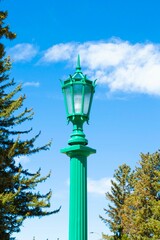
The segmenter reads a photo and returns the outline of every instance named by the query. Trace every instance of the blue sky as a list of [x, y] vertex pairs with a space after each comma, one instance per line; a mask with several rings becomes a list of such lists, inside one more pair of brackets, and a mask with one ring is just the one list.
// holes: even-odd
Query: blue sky
[[43, 144], [52, 139], [53, 143], [50, 151], [40, 153], [36, 155], [19, 159], [25, 168], [35, 171], [41, 166], [42, 174], [47, 174], [51, 169], [52, 177], [37, 189], [45, 192], [52, 188], [53, 193], [52, 200], [52, 210], [62, 205], [60, 213], [46, 218], [25, 220], [21, 232], [15, 235], [17, 240], [32, 240], [34, 235], [36, 240], [57, 239], [64, 240], [68, 239], [69, 160], [65, 155], [60, 153], [60, 149], [66, 146], [73, 126], [67, 124], [59, 79], [65, 80], [69, 74], [74, 74], [77, 55], [80, 54], [82, 70], [93, 80], [97, 79], [97, 86], [90, 117], [90, 125], [85, 125], [84, 130], [89, 142], [89, 146], [97, 149], [97, 154], [89, 157], [88, 162], [88, 224], [89, 240], [100, 239], [101, 232], [108, 233], [108, 228], [100, 221], [98, 214], [104, 215], [103, 207], [107, 207], [104, 193], [110, 189], [110, 181], [116, 168], [124, 162], [133, 167], [137, 164], [141, 152], [153, 152], [159, 149], [160, 114], [160, 19], [159, 14], [160, 4], [159, 0], [120, 0], [91, 0], [80, 1], [74, 0], [62, 1], [54, 0], [33, 0], [23, 1], [5, 0], [0, 3], [2, 9], [9, 11], [8, 23], [17, 34], [16, 40], [6, 42], [7, 52], [11, 57], [13, 64], [11, 75], [17, 83], [23, 83], [23, 92], [27, 97], [24, 106], [33, 107], [35, 114], [33, 121], [25, 124], [25, 128], [33, 127], [32, 136], [41, 130], [42, 132], [37, 145]]

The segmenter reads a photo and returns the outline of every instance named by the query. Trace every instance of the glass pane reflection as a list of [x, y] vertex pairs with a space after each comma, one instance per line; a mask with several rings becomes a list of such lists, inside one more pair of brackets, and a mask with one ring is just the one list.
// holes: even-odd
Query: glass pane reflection
[[81, 113], [82, 99], [82, 85], [78, 84], [76, 84], [73, 86], [74, 98], [74, 107], [75, 113]]
[[83, 112], [84, 114], [88, 114], [90, 104], [91, 94], [91, 86], [85, 85], [84, 96], [84, 108]]
[[72, 100], [71, 87], [69, 86], [65, 88], [65, 92], [66, 96], [67, 106], [68, 114], [72, 114]]

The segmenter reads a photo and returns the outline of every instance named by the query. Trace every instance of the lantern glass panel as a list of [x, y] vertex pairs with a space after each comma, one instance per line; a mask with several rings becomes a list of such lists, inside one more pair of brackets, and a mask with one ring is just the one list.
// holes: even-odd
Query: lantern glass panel
[[71, 87], [69, 86], [65, 88], [66, 101], [67, 105], [68, 114], [72, 114], [72, 98]]
[[80, 84], [74, 84], [73, 88], [74, 96], [74, 109], [75, 113], [81, 113], [82, 109], [82, 87], [84, 87]]
[[91, 94], [92, 90], [90, 85], [85, 85], [84, 96], [84, 108], [83, 112], [84, 114], [88, 114], [89, 112], [90, 103], [91, 99]]

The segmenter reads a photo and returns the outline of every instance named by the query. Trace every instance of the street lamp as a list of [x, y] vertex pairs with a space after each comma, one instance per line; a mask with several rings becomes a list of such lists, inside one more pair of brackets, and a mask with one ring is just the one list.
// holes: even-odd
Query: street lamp
[[88, 124], [91, 106], [94, 92], [95, 92], [95, 80], [93, 83], [91, 80], [87, 79], [86, 75], [83, 75], [80, 65], [80, 58], [78, 55], [77, 65], [75, 74], [68, 79], [63, 82], [62, 83], [62, 89], [64, 96], [66, 110], [68, 122], [72, 121], [73, 125], [73, 132], [69, 141], [68, 142], [69, 145], [73, 145], [78, 144], [87, 145], [88, 143], [87, 139], [85, 139], [85, 136], [83, 132], [83, 123], [86, 121]]
[[91, 154], [96, 153], [96, 150], [91, 148], [87, 146], [88, 142], [83, 131], [83, 126], [84, 122], [88, 123], [91, 107], [94, 91], [95, 93], [95, 80], [94, 82], [90, 80], [82, 73], [80, 65], [80, 57], [78, 56], [76, 71], [75, 73], [62, 83], [62, 91], [64, 95], [65, 105], [67, 116], [68, 122], [72, 122], [73, 126], [73, 130], [68, 143], [70, 145], [65, 148], [61, 149], [61, 153], [65, 153], [66, 155], [70, 157], [70, 197], [69, 220], [69, 240], [87, 240], [87, 176], [87, 157]]

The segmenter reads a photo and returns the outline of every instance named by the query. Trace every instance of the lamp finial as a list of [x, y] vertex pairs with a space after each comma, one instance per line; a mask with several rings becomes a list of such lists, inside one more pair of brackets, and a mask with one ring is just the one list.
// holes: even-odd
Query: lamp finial
[[80, 55], [78, 53], [77, 61], [76, 72], [81, 72], [80, 59]]

